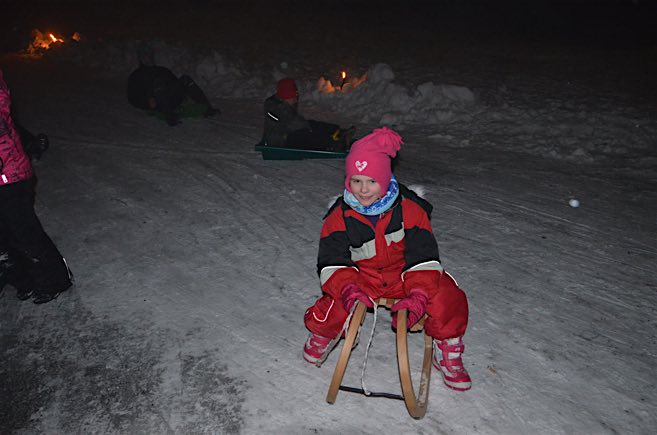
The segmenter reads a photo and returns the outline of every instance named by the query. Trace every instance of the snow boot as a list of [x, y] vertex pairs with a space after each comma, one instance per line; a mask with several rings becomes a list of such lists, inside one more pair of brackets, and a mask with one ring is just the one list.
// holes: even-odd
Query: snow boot
[[73, 285], [74, 281], [74, 276], [65, 259], [62, 256], [62, 260], [66, 268], [67, 274], [68, 279], [54, 290], [46, 291], [35, 290], [32, 295], [34, 304], [41, 304], [49, 302], [55, 299], [62, 293], [67, 290]]
[[463, 364], [461, 356], [464, 350], [464, 346], [460, 337], [443, 340], [433, 339], [434, 350], [433, 363], [435, 368], [441, 372], [445, 385], [453, 390], [464, 391], [471, 389], [471, 379]]
[[324, 354], [327, 350], [329, 344], [330, 344], [333, 339], [324, 337], [311, 333], [308, 338], [304, 346], [304, 352], [303, 356], [306, 361], [310, 363], [314, 364], [321, 359]]
[[11, 286], [16, 289], [16, 295], [19, 300], [24, 301], [32, 297], [33, 293], [29, 280], [25, 278], [25, 275], [16, 270], [20, 267], [8, 252], [0, 253], [0, 292], [6, 286]]

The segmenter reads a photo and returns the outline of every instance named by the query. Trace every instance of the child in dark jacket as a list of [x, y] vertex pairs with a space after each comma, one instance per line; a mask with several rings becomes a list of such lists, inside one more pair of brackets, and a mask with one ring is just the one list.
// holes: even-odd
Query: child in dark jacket
[[298, 110], [299, 94], [295, 81], [290, 78], [285, 78], [278, 81], [276, 93], [265, 100], [264, 105], [264, 129], [262, 145], [276, 147], [343, 152], [348, 148], [354, 133], [354, 128], [342, 129], [339, 125], [313, 120], [308, 120], [299, 114]]
[[32, 297], [34, 303], [39, 304], [51, 301], [72, 285], [72, 276], [64, 259], [50, 238], [45, 232], [34, 210], [35, 188], [35, 179], [29, 157], [25, 153], [22, 143], [11, 116], [11, 108], [10, 94], [0, 69], [0, 292], [6, 284], [10, 284], [17, 289], [18, 299], [26, 300]]
[[408, 328], [414, 325], [427, 313], [424, 329], [434, 340], [434, 366], [440, 371], [447, 386], [456, 390], [468, 390], [471, 386], [471, 380], [463, 364], [461, 356], [464, 349], [462, 339], [468, 322], [468, 307], [466, 295], [441, 265], [437, 245], [430, 221], [432, 206], [426, 201], [397, 181], [391, 171], [391, 161], [403, 142], [396, 132], [385, 127], [376, 130], [353, 144], [346, 160], [345, 193], [335, 203], [327, 214], [321, 232], [317, 267], [323, 294], [305, 313], [304, 321], [311, 333], [304, 347], [304, 360], [314, 363], [322, 358], [331, 340], [340, 334], [346, 320], [356, 301], [372, 307], [374, 299], [381, 297], [400, 299], [392, 308], [393, 316], [392, 327], [396, 328], [396, 311], [408, 309]]

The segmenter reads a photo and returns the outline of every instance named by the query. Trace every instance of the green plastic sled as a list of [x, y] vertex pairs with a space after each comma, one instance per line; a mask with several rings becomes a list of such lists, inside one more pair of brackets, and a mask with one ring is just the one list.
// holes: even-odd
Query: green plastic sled
[[304, 149], [288, 148], [266, 146], [260, 143], [255, 146], [255, 151], [261, 152], [264, 160], [292, 160], [315, 159], [338, 159], [345, 158], [349, 152], [343, 151], [328, 151]]
[[[208, 106], [203, 104], [197, 103], [188, 103], [178, 107], [175, 112], [178, 116], [179, 119], [192, 118], [200, 119], [205, 117], [205, 115], [208, 109]], [[152, 116], [162, 120], [166, 119], [164, 113], [153, 110], [148, 112], [149, 116]]]

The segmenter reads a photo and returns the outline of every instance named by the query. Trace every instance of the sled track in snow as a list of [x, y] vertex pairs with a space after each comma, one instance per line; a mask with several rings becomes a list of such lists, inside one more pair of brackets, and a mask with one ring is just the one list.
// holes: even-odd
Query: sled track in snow
[[[159, 154], [178, 155], [246, 155], [245, 151], [223, 151], [215, 149], [201, 148], [181, 149], [177, 149], [149, 146], [142, 143], [129, 143], [125, 142], [121, 143], [111, 142], [95, 138], [74, 138], [58, 136], [50, 136], [63, 142], [58, 146], [71, 148], [71, 144], [78, 144], [96, 148], [128, 150], [137, 152], [140, 151], [153, 151]], [[250, 154], [256, 154], [253, 150], [249, 149]], [[67, 141], [70, 145], [67, 146]]]

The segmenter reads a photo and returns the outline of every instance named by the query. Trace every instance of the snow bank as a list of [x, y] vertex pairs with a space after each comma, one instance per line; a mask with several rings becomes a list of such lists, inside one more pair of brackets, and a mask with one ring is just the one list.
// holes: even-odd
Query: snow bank
[[[360, 122], [385, 125], [426, 124], [442, 123], [456, 120], [469, 107], [475, 103], [474, 92], [465, 87], [443, 84], [423, 83], [415, 89], [409, 89], [394, 83], [395, 75], [390, 66], [384, 63], [373, 65], [363, 77], [350, 78], [343, 86], [335, 86], [323, 77], [317, 78], [297, 77], [298, 85], [305, 101], [310, 101], [325, 109], [343, 113], [357, 118]], [[95, 41], [67, 47], [61, 46], [43, 53], [49, 56], [67, 57], [76, 62], [100, 70], [105, 76], [126, 76], [137, 66], [137, 53], [141, 45], [148, 44], [155, 54], [155, 63], [171, 69], [174, 73], [191, 75], [210, 97], [262, 98], [272, 94], [276, 81], [287, 75], [278, 68], [254, 70], [229, 60], [219, 52], [203, 50], [195, 51], [182, 46], [168, 44], [162, 41]]]
[[43, 55], [65, 58], [97, 70], [103, 75], [111, 77], [127, 77], [138, 65], [138, 50], [146, 44], [153, 51], [155, 63], [170, 69], [177, 75], [186, 74], [194, 78], [210, 97], [229, 97], [238, 98], [261, 97], [265, 85], [263, 79], [238, 63], [231, 63], [219, 52], [212, 50], [191, 50], [180, 45], [172, 45], [160, 40], [146, 41], [90, 41], [74, 45], [54, 47]]
[[[505, 87], [473, 90], [467, 87], [429, 81], [412, 88], [395, 83], [395, 73], [387, 63], [379, 63], [372, 66], [361, 77], [349, 77], [345, 83], [335, 84], [324, 77], [310, 77], [308, 72], [290, 73], [286, 61], [277, 66], [246, 65], [213, 49], [193, 49], [160, 41], [84, 41], [74, 44], [59, 44], [44, 55], [71, 60], [95, 69], [108, 76], [125, 77], [136, 67], [138, 46], [148, 44], [155, 54], [155, 62], [171, 69], [174, 73], [191, 75], [212, 99], [243, 98], [262, 100], [272, 94], [277, 80], [289, 74], [296, 77], [305, 107], [313, 105], [365, 125], [388, 125], [402, 131], [414, 127], [419, 127], [443, 146], [462, 147], [474, 146], [525, 153], [548, 158], [587, 162], [622, 158], [628, 166], [650, 169], [657, 167], [657, 126], [649, 114], [637, 108], [620, 106], [613, 100], [583, 93], [577, 102], [569, 101], [570, 95], [546, 96], [544, 91], [536, 97], [511, 95]], [[484, 102], [476, 96], [481, 92], [494, 93], [493, 102]], [[298, 60], [312, 62], [312, 58], [301, 53]]]
[[451, 85], [435, 85], [431, 82], [421, 84], [415, 89], [408, 89], [393, 82], [395, 76], [390, 66], [384, 63], [380, 63], [371, 67], [364, 76], [351, 80], [341, 87], [334, 87], [331, 82], [323, 78], [319, 79], [316, 87], [310, 93], [312, 100], [318, 104], [344, 112], [359, 116], [362, 123], [373, 123], [383, 125], [418, 124], [434, 124], [452, 121], [458, 118], [459, 113], [463, 112], [475, 102], [475, 95], [469, 88]]

